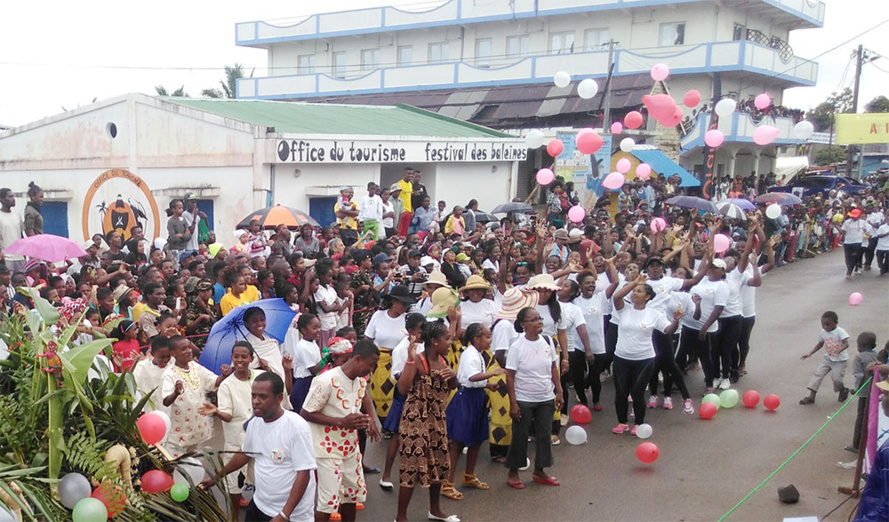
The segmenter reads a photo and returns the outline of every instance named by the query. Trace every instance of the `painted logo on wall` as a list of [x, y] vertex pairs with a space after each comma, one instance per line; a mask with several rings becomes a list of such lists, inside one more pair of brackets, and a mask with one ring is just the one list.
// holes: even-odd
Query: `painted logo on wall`
[[114, 230], [120, 233], [125, 241], [131, 237], [131, 229], [136, 226], [142, 227], [146, 238], [157, 238], [160, 232], [159, 223], [160, 223], [158, 206], [146, 183], [133, 173], [122, 169], [104, 171], [91, 184], [84, 199], [82, 211], [82, 224], [84, 241], [96, 233], [106, 234]]

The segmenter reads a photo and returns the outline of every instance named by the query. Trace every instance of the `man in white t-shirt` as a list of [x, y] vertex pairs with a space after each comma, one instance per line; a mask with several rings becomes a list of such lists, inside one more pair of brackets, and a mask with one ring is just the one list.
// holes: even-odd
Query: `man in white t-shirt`
[[189, 192], [185, 194], [184, 201], [186, 209], [181, 216], [191, 233], [190, 239], [187, 241], [185, 250], [199, 250], [199, 225], [201, 221], [207, 219], [206, 214], [198, 209], [197, 204], [197, 198], [193, 192]]
[[236, 453], [217, 477], [207, 479], [200, 484], [205, 488], [212, 486], [219, 478], [244, 466], [253, 458], [255, 469], [255, 493], [248, 507], [245, 519], [250, 521], [297, 522], [314, 521], [314, 502], [316, 486], [314, 475], [316, 464], [314, 456], [312, 435], [308, 422], [297, 414], [283, 409], [280, 405], [284, 398], [284, 381], [273, 372], [265, 372], [255, 378], [252, 389], [252, 404], [255, 417], [248, 422], [242, 452]]
[[885, 217], [883, 221], [877, 228], [872, 238], [877, 238], [877, 243], [875, 248], [878, 268], [880, 269], [880, 275], [883, 275], [889, 272], [889, 221]]
[[13, 242], [23, 237], [24, 224], [22, 215], [12, 210], [15, 205], [15, 196], [11, 189], [3, 187], [0, 191], [0, 254], [3, 254], [4, 261], [13, 273], [21, 271], [24, 264], [24, 257], [11, 254], [5, 254], [4, 250]]
[[861, 218], [861, 212], [859, 209], [854, 209], [849, 212], [848, 218], [842, 223], [843, 245], [845, 255], [846, 273], [846, 279], [851, 279], [853, 272], [857, 273], [860, 269], [864, 228], [866, 224]]

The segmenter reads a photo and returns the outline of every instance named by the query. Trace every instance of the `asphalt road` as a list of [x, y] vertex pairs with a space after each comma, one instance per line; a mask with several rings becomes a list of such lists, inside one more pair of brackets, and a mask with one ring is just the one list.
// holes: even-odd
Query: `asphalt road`
[[[887, 322], [889, 307], [889, 277], [878, 278], [875, 272], [866, 272], [851, 282], [844, 279], [842, 250], [779, 268], [766, 276], [757, 298], [757, 320], [748, 361], [749, 374], [735, 386], [741, 393], [748, 389], [780, 395], [782, 404], [776, 412], [739, 407], [721, 411], [710, 421], [683, 414], [679, 400], [675, 409], [650, 411], [646, 418], [655, 431], [651, 439], [660, 449], [660, 458], [648, 466], [637, 461], [634, 448], [642, 441], [627, 434], [614, 436], [613, 383], [606, 381], [603, 392], [604, 412], [596, 413], [587, 428], [589, 443], [573, 447], [563, 440], [555, 449], [555, 465], [549, 471], [563, 483], [555, 488], [531, 483], [529, 471], [522, 474], [527, 488], [518, 492], [507, 487], [505, 468], [488, 460], [487, 446], [482, 447], [477, 475], [492, 486], [489, 491], [461, 490], [466, 498], [459, 502], [442, 498], [442, 508], [466, 521], [549, 521], [630, 520], [717, 521], [785, 461], [841, 407], [827, 377], [813, 406], [798, 405], [819, 356], [801, 362], [799, 358], [816, 344], [822, 312], [834, 309], [839, 315], [839, 324], [849, 332], [852, 348], [845, 384], [852, 386], [851, 364], [856, 336], [864, 329], [876, 332], [880, 348], [889, 338]], [[854, 471], [840, 469], [836, 462], [854, 460], [854, 455], [842, 449], [851, 442], [855, 410], [854, 401], [760, 490], [750, 496], [727, 520], [780, 520], [784, 517], [816, 516], [820, 519], [847, 497], [837, 492], [837, 485], [851, 485]], [[386, 493], [378, 485], [379, 475], [368, 475], [368, 501], [358, 520], [394, 520], [398, 490]], [[428, 507], [427, 491], [417, 490], [408, 513], [412, 520], [425, 520]], [[793, 483], [801, 493], [798, 505], [783, 505], [777, 500], [777, 487]], [[686, 378], [697, 408], [704, 386], [701, 372]], [[385, 445], [371, 444], [366, 461], [382, 468]], [[852, 499], [825, 520], [845, 520], [856, 502]], [[865, 295], [862, 306], [849, 306], [848, 294], [857, 291]]]

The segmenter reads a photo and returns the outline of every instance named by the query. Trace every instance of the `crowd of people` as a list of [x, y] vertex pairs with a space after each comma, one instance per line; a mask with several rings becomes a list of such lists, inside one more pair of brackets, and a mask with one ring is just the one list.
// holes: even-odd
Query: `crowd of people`
[[[695, 414], [696, 396], [737, 386], [757, 350], [749, 344], [756, 319], [756, 293], [765, 273], [806, 253], [845, 246], [848, 277], [870, 268], [874, 256], [883, 275], [889, 268], [889, 227], [885, 220], [886, 191], [810, 198], [771, 220], [762, 204], [735, 219], [665, 204], [683, 191], [673, 179], [638, 180], [622, 189], [613, 210], [606, 197], [577, 224], [567, 218], [571, 192], [559, 178], [548, 189], [547, 211], [537, 220], [480, 223], [475, 199], [449, 210], [442, 200], [435, 206], [416, 174], [408, 168], [401, 180], [382, 190], [372, 182], [359, 202], [352, 187], [343, 187], [335, 207], [337, 222], [323, 228], [306, 225], [296, 230], [255, 220], [228, 245], [218, 241], [191, 194], [170, 203], [166, 238], [148, 239], [134, 226], [125, 242], [119, 230], [95, 235], [86, 245], [86, 256], [58, 265], [6, 256], [0, 270], [0, 307], [9, 313], [23, 313], [35, 305], [20, 287], [34, 287], [70, 321], [81, 320], [78, 343], [100, 336], [115, 339], [108, 371], [133, 371], [139, 392], [153, 396], [146, 408], [166, 410], [172, 420], [168, 451], [177, 456], [222, 441], [216, 449], [238, 453], [206, 485], [219, 481], [250, 520], [353, 520], [366, 498], [368, 473], [380, 473], [379, 486], [388, 491], [399, 487], [396, 521], [406, 521], [414, 487], [429, 488], [429, 519], [459, 522], [439, 499], [462, 500], [461, 488], [489, 489], [474, 468], [485, 441], [492, 460], [504, 463], [506, 481], [514, 489], [526, 488], [520, 472], [531, 468], [531, 481], [548, 486], [561, 485], [548, 471], [572, 402], [603, 413], [603, 380], [614, 382], [614, 434], [635, 433], [650, 408], [673, 409], [677, 393], [683, 413]], [[235, 311], [243, 312], [244, 339], [230, 345], [231, 361], [215, 373], [197, 363], [214, 324]], [[296, 313], [283, 341], [268, 335], [266, 313], [253, 302], [279, 298]], [[0, 246], [9, 245], [14, 214], [10, 189], [0, 189]], [[387, 449], [382, 471], [362, 460], [366, 443], [384, 438]], [[458, 482], [456, 472], [464, 447], [467, 462]], [[718, 233], [730, 237], [728, 249], [715, 244]], [[249, 503], [242, 498], [244, 488], [255, 490]], [[528, 457], [529, 439], [535, 447], [533, 464]]]

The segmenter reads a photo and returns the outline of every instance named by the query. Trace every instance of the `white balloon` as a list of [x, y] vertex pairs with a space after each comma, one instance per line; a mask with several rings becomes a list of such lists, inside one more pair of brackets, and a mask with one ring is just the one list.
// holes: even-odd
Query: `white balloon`
[[634, 140], [628, 137], [621, 140], [619, 146], [621, 151], [628, 153], [632, 152], [634, 149], [636, 144]]
[[568, 442], [573, 445], [578, 445], [583, 444], [587, 442], [587, 434], [583, 427], [577, 425], [573, 425], [567, 429], [565, 436]]
[[721, 100], [716, 104], [715, 109], [716, 114], [720, 117], [724, 118], [728, 118], [731, 114], [735, 112], [737, 104], [734, 99], [726, 98]]
[[544, 142], [544, 136], [542, 132], [536, 129], [532, 129], [526, 134], [525, 139], [525, 143], [527, 147], [532, 149], [536, 149], [542, 146]]
[[638, 438], [643, 439], [647, 439], [651, 437], [653, 430], [651, 426], [647, 423], [643, 423], [636, 427], [636, 434]]
[[188, 478], [191, 478], [192, 484], [197, 485], [204, 479], [205, 474], [205, 470], [200, 461], [193, 457], [188, 457], [180, 461], [180, 465], [176, 470], [174, 474], [174, 483], [189, 483]]
[[579, 96], [584, 99], [590, 99], [594, 97], [598, 92], [599, 88], [597, 83], [594, 79], [588, 78], [583, 80], [579, 83], [577, 91]]
[[89, 498], [92, 492], [92, 488], [88, 479], [80, 473], [69, 473], [63, 476], [59, 483], [58, 488], [61, 504], [69, 509], [73, 509], [76, 504], [81, 500], [85, 498]]
[[768, 218], [772, 219], [776, 219], [782, 214], [782, 210], [779, 204], [771, 204], [766, 207], [765, 213]]
[[17, 522], [17, 519], [6, 507], [0, 506], [0, 522]]
[[554, 76], [554, 84], [558, 87], [562, 88], [566, 87], [570, 84], [571, 80], [571, 76], [568, 72], [564, 71], [558, 71]]
[[792, 134], [794, 138], [799, 139], [806, 140], [812, 136], [814, 132], [814, 127], [812, 123], [804, 120], [796, 124], [792, 130]]

